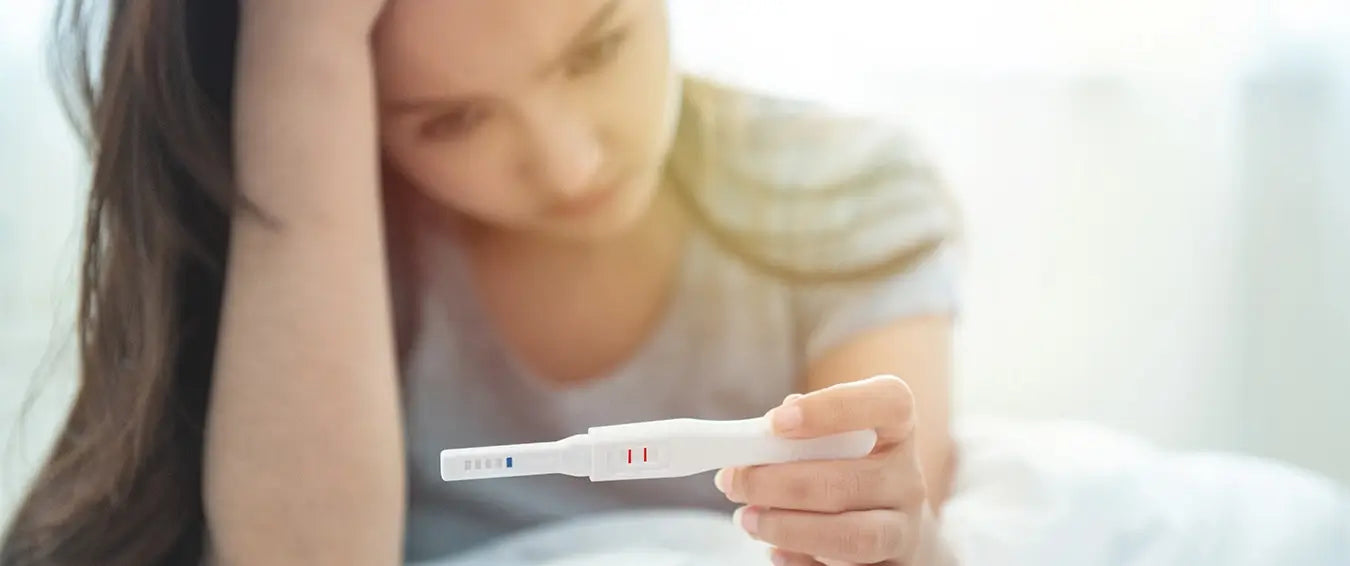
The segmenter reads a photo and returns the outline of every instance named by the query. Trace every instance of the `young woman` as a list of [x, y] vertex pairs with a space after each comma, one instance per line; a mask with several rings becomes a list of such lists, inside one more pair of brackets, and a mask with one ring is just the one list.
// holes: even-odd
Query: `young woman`
[[[908, 143], [882, 125], [685, 78], [671, 63], [665, 2], [661, 0], [176, 0], [129, 0], [112, 3], [95, 73], [85, 57], [95, 2], [63, 5], [63, 44], [85, 100], [94, 166], [81, 294], [81, 386], [65, 429], [4, 540], [2, 565], [280, 564], [375, 565], [450, 555], [496, 536], [565, 517], [626, 508], [691, 506], [730, 511], [751, 535], [774, 546], [778, 563], [933, 564], [940, 560], [933, 519], [947, 494], [953, 459], [948, 420], [952, 210]], [[812, 436], [874, 428], [882, 441], [868, 458], [721, 470], [715, 477], [595, 485], [568, 477], [446, 484], [438, 480], [437, 451], [448, 447], [553, 440], [595, 425], [673, 417], [744, 418], [769, 411], [782, 436]]]

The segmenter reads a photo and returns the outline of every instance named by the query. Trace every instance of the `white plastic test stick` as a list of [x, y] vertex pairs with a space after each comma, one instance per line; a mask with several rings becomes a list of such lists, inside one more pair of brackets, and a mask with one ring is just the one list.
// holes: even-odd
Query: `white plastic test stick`
[[634, 423], [590, 428], [586, 433], [551, 442], [443, 450], [439, 456], [443, 481], [453, 481], [554, 474], [587, 477], [596, 482], [603, 481], [681, 477], [727, 467], [759, 465], [809, 460], [854, 459], [870, 454], [876, 442], [875, 430], [862, 430], [809, 439], [785, 439], [774, 434], [767, 418], [761, 417], [746, 420], [724, 421], [677, 419]]

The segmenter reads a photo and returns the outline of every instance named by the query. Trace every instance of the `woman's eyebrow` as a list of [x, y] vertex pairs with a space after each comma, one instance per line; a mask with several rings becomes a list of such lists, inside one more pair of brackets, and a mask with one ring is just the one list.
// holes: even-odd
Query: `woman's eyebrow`
[[575, 32], [562, 50], [558, 54], [539, 69], [538, 73], [546, 75], [552, 72], [555, 68], [564, 64], [567, 58], [611, 23], [623, 0], [610, 0], [602, 6]]
[[385, 102], [380, 105], [382, 112], [395, 116], [402, 116], [449, 108], [467, 102], [468, 99], [461, 98], [439, 97], [433, 96], [429, 97], [415, 98]]

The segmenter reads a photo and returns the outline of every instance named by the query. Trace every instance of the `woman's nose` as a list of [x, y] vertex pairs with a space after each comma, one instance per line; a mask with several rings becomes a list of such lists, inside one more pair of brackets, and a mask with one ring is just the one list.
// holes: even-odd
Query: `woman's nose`
[[603, 150], [598, 134], [588, 121], [580, 117], [555, 114], [539, 117], [533, 129], [536, 133], [531, 155], [526, 160], [527, 175], [531, 182], [552, 199], [569, 200], [585, 196], [590, 190], [594, 190], [603, 160]]

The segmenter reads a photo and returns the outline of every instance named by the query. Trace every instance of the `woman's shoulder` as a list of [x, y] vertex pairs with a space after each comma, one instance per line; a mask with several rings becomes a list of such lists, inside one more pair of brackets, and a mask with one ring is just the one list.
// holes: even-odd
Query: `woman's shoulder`
[[852, 177], [864, 172], [879, 173], [883, 170], [908, 176], [917, 169], [930, 167], [931, 158], [923, 153], [915, 137], [896, 120], [881, 113], [808, 98], [704, 80], [694, 80], [689, 83], [694, 98], [712, 119], [722, 159], [758, 175], [792, 179], [796, 185], [810, 185]]
[[727, 224], [754, 223], [742, 226], [751, 232], [776, 234], [762, 251], [809, 271], [851, 272], [863, 266], [884, 264], [890, 258], [952, 238], [958, 230], [958, 212], [932, 161], [905, 127], [880, 115], [816, 101], [712, 83], [695, 82], [693, 100], [709, 114], [714, 152], [709, 201]]

